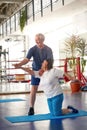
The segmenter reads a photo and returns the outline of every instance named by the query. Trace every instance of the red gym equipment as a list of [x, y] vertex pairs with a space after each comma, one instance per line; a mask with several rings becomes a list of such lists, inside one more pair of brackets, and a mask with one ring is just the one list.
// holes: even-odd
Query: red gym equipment
[[[87, 82], [87, 80], [81, 71], [80, 62], [80, 57], [77, 57], [76, 60], [78, 64], [76, 66], [76, 74], [77, 72], [76, 76], [77, 74], [77, 79], [81, 81], [81, 86], [85, 86]], [[64, 72], [67, 72], [65, 73], [69, 72], [68, 69], [68, 61], [72, 58], [66, 58], [64, 61]], [[66, 77], [64, 77], [64, 80], [67, 82], [70, 80]]]

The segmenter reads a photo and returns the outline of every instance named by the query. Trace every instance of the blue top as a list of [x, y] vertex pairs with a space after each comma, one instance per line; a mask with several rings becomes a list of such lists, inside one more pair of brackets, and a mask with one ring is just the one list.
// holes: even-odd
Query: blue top
[[44, 46], [42, 49], [38, 48], [36, 44], [35, 46], [34, 46], [31, 48], [30, 48], [26, 57], [26, 58], [31, 59], [33, 56], [32, 68], [35, 70], [39, 70], [41, 67], [43, 61], [47, 59], [52, 58], [53, 60], [53, 56], [52, 49], [51, 48], [45, 45]]

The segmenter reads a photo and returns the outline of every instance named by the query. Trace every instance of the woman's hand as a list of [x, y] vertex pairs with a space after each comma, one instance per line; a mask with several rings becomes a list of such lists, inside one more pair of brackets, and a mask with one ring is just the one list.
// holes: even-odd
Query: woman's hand
[[43, 69], [40, 69], [39, 71], [39, 75], [42, 76], [44, 72]]
[[20, 65], [18, 64], [12, 64], [16, 69], [20, 68]]

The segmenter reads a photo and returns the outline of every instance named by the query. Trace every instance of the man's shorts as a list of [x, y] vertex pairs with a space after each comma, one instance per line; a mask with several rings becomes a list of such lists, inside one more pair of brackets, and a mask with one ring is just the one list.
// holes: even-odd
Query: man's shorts
[[40, 82], [40, 79], [38, 78], [33, 77], [35, 76], [31, 76], [31, 85], [33, 85], [38, 86]]

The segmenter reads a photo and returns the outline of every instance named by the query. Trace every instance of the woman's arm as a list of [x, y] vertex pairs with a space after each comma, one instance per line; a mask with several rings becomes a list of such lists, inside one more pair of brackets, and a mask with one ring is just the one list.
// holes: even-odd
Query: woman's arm
[[21, 67], [19, 68], [27, 72], [31, 75], [35, 75], [33, 70], [32, 70], [29, 68]]
[[70, 75], [71, 74], [65, 73], [64, 72], [64, 76], [65, 76], [70, 80], [74, 80], [75, 78]]

